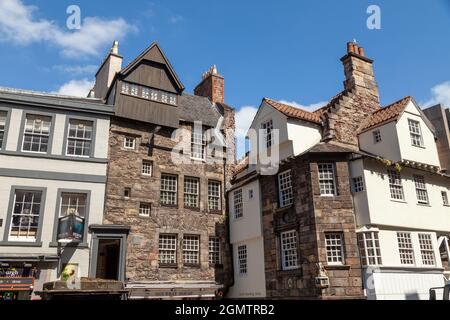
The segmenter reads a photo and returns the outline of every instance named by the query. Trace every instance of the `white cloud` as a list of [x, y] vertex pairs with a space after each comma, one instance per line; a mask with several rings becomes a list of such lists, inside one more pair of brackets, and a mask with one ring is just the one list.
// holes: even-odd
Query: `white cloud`
[[325, 101], [306, 105], [301, 104], [294, 101], [291, 101], [281, 100], [278, 102], [285, 104], [286, 104], [312, 112], [320, 108], [321, 107], [325, 106], [328, 102]]
[[431, 91], [432, 96], [429, 100], [421, 104], [424, 108], [426, 108], [440, 103], [449, 108], [450, 104], [450, 81], [448, 81], [437, 85], [432, 88]]
[[116, 39], [121, 39], [127, 34], [136, 28], [130, 25], [122, 18], [107, 20], [96, 17], [87, 17], [83, 19], [83, 22], [80, 30], [72, 31], [61, 29], [55, 22], [44, 19], [36, 19], [35, 14], [38, 7], [25, 5], [21, 0], [0, 0], [0, 41], [12, 42], [21, 45], [27, 45], [39, 42], [47, 42], [60, 48], [65, 56], [72, 57], [81, 57], [84, 55], [98, 55], [100, 51], [107, 43], [111, 43]]
[[175, 24], [183, 21], [184, 19], [184, 17], [180, 15], [174, 15], [170, 17], [169, 20], [170, 23]]
[[252, 106], [243, 106], [237, 111], [235, 116], [236, 124], [236, 129], [235, 133], [237, 141], [237, 158], [240, 159], [244, 155], [246, 150], [245, 143], [245, 137], [248, 130], [259, 108]]
[[63, 95], [73, 96], [80, 97], [87, 97], [91, 88], [94, 86], [94, 82], [87, 79], [82, 79], [80, 80], [72, 80], [62, 85], [55, 93]]

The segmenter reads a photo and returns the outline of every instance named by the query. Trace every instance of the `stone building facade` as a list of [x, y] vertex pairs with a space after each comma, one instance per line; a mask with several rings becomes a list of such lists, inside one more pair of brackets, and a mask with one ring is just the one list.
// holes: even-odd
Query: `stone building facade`
[[[187, 298], [194, 297], [211, 298], [226, 291], [231, 277], [224, 194], [232, 164], [229, 159], [234, 158], [234, 110], [223, 102], [223, 89], [207, 87], [196, 96], [183, 93], [184, 88], [158, 44], [154, 43], [126, 68], [117, 70], [115, 78], [108, 86], [108, 94], [104, 99], [116, 106], [116, 116], [111, 120], [108, 176], [104, 222], [108, 225], [126, 225], [130, 227], [126, 248], [125, 280], [132, 299], [147, 299], [172, 297]], [[203, 83], [208, 83], [208, 78], [219, 76], [215, 67], [203, 75]], [[211, 90], [222, 92], [220, 99], [216, 99]], [[113, 47], [115, 60], [118, 55], [117, 49]], [[226, 159], [227, 152], [231, 155]]]

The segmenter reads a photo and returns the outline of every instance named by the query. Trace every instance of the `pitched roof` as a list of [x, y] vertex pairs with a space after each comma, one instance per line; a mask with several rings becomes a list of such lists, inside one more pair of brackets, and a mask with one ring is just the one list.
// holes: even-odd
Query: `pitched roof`
[[402, 114], [406, 107], [413, 99], [410, 95], [404, 98], [391, 104], [381, 109], [374, 112], [360, 128], [360, 132], [366, 131], [378, 125], [388, 122], [393, 121], [398, 119], [401, 114]]
[[179, 97], [180, 116], [180, 120], [193, 123], [197, 121], [201, 121], [203, 125], [212, 127], [216, 127], [217, 123], [221, 116], [220, 112], [217, 108], [208, 98], [184, 93]]
[[317, 124], [321, 124], [320, 114], [312, 112], [307, 111], [290, 105], [284, 104], [274, 100], [267, 98], [265, 98], [262, 100], [274, 108], [288, 117], [307, 121], [312, 122]]

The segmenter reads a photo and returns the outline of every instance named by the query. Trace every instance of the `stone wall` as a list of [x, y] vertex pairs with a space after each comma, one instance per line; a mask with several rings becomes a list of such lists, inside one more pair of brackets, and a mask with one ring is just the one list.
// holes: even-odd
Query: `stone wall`
[[[105, 220], [105, 224], [118, 224], [131, 226], [127, 250], [126, 277], [131, 281], [206, 280], [215, 280], [228, 285], [231, 277], [228, 235], [225, 212], [225, 198], [222, 199], [222, 210], [218, 212], [208, 212], [207, 203], [208, 180], [220, 181], [223, 189], [225, 179], [223, 164], [209, 164], [202, 162], [178, 165], [172, 162], [171, 151], [177, 142], [171, 140], [172, 131], [132, 120], [116, 118], [112, 120], [110, 134], [110, 159], [108, 171]], [[160, 233], [178, 234], [177, 268], [160, 268], [158, 262], [158, 241]], [[161, 172], [178, 175], [178, 205], [174, 207], [161, 206], [159, 201]], [[186, 235], [200, 235], [200, 267], [191, 267], [183, 265], [182, 256], [182, 237]], [[197, 211], [184, 208], [183, 181], [186, 176], [200, 178], [200, 207]], [[208, 244], [209, 236], [219, 236], [221, 241], [223, 267], [210, 266], [208, 260]], [[149, 177], [141, 175], [142, 160], [153, 161], [153, 175]], [[139, 207], [141, 202], [151, 204], [151, 217], [139, 217]], [[136, 137], [136, 150], [128, 150], [123, 147], [123, 141], [126, 136]], [[124, 198], [124, 188], [131, 188], [130, 198]], [[181, 145], [190, 152], [190, 138]], [[180, 127], [191, 131], [191, 125], [184, 125]], [[189, 159], [189, 154], [185, 153], [180, 156]]]
[[[314, 157], [306, 155], [291, 161], [280, 168], [280, 172], [291, 168], [294, 196], [294, 204], [288, 208], [278, 209], [277, 176], [261, 176], [263, 206], [264, 241], [267, 295], [270, 298], [281, 298], [326, 299], [341, 298], [360, 299], [364, 298], [359, 254], [355, 229], [355, 220], [349, 183], [349, 174], [346, 156], [327, 156], [323, 155]], [[283, 271], [281, 267], [279, 236], [282, 231], [297, 230], [298, 234], [298, 258], [299, 268], [295, 270]], [[334, 161], [336, 165], [338, 195], [334, 197], [321, 197], [319, 187], [317, 161]], [[325, 245], [325, 236], [326, 232], [341, 232], [344, 236], [344, 265], [336, 266], [327, 265]], [[319, 266], [323, 267], [330, 280], [330, 287], [324, 290], [316, 288], [315, 279], [319, 274]]]

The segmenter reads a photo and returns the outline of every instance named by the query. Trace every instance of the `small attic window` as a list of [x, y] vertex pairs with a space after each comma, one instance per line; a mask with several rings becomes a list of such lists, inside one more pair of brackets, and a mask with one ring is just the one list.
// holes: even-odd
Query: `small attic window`
[[374, 144], [380, 143], [382, 141], [381, 132], [379, 129], [373, 131], [373, 136]]

